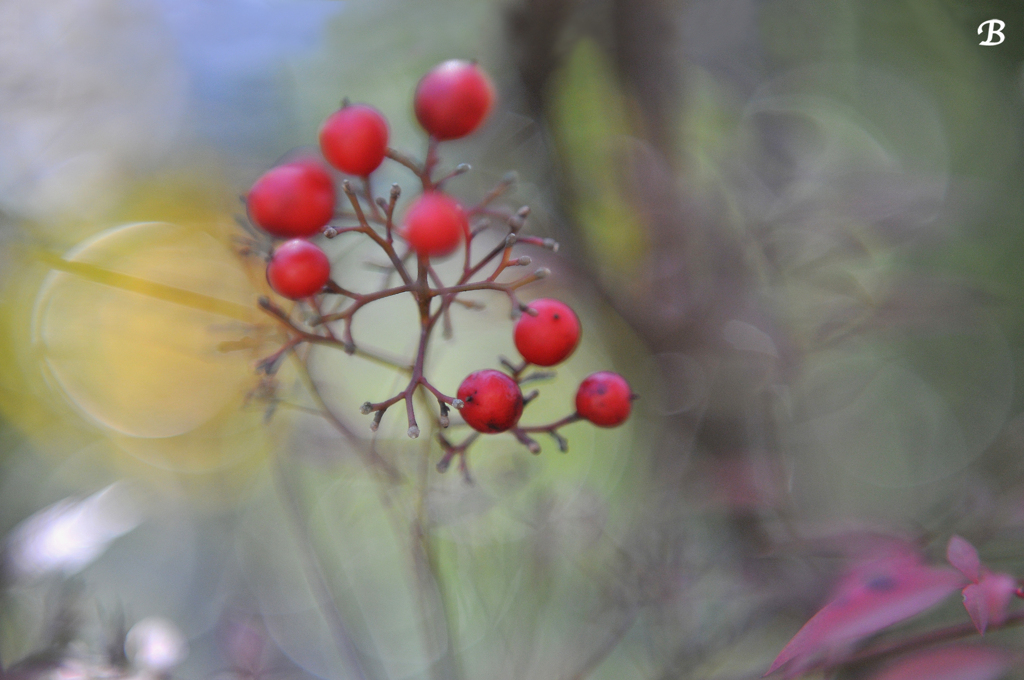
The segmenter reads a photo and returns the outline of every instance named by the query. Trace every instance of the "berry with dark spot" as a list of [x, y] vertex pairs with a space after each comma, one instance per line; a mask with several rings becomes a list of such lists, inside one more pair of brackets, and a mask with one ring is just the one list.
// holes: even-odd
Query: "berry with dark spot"
[[457, 397], [464, 402], [460, 414], [468, 425], [479, 432], [490, 434], [504, 432], [515, 426], [522, 414], [524, 405], [523, 396], [519, 386], [512, 378], [498, 370], [486, 369], [471, 373], [463, 380], [458, 389]]
[[601, 427], [615, 427], [624, 422], [630, 414], [633, 395], [630, 387], [625, 379], [617, 373], [602, 371], [593, 374], [584, 379], [577, 390], [576, 401], [577, 415]]
[[580, 323], [576, 315], [569, 306], [558, 300], [545, 298], [532, 301], [527, 307], [537, 315], [526, 312], [521, 315], [514, 328], [514, 342], [518, 350], [525, 360], [536, 365], [546, 367], [556, 365], [570, 356], [578, 344], [581, 331]]

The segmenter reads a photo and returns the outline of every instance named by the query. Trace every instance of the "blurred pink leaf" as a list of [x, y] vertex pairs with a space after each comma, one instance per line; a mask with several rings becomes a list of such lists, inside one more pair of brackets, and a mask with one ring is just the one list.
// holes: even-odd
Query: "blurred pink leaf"
[[882, 574], [899, 573], [905, 570], [914, 570], [921, 566], [920, 553], [913, 544], [900, 540], [896, 540], [886, 543], [875, 544], [845, 571], [832, 589], [829, 601], [833, 601], [845, 596], [849, 593], [855, 592], [865, 584]]
[[930, 650], [905, 657], [887, 667], [880, 673], [872, 677], [871, 680], [995, 680], [1009, 669], [1014, 659], [1012, 654], [1004, 650], [993, 648], [973, 646], [953, 646]]
[[918, 559], [900, 555], [887, 559], [877, 559], [855, 565], [841, 581], [837, 597], [829, 602], [803, 626], [783, 649], [768, 670], [768, 675], [788, 664], [787, 677], [792, 677], [824, 657], [833, 663], [858, 641], [926, 610], [937, 604], [964, 585], [964, 578], [951, 568], [924, 566]]
[[990, 623], [996, 626], [1001, 625], [1006, 619], [1009, 602], [1013, 598], [1017, 588], [1016, 580], [1010, 575], [1005, 573], [992, 573], [986, 571], [977, 583], [969, 585], [963, 589], [964, 604], [973, 622], [979, 633], [983, 634]]
[[970, 580], [975, 583], [979, 582], [981, 565], [977, 551], [973, 545], [958, 535], [953, 535], [948, 543], [946, 555], [951, 565], [960, 571]]

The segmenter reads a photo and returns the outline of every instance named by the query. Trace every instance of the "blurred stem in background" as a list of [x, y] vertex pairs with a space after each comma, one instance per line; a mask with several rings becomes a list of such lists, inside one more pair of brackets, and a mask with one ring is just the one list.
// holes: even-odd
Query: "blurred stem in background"
[[[755, 583], [770, 584], [786, 607], [818, 601], [832, 570], [817, 568], [818, 581], [784, 566], [798, 554], [815, 564], [816, 547], [780, 549], [779, 539], [804, 542], [810, 518], [870, 521], [891, 528], [923, 525], [940, 542], [951, 521], [985, 524], [992, 536], [1017, 528], [996, 528], [1006, 510], [976, 511], [969, 519], [938, 507], [1015, 504], [1021, 490], [1015, 416], [1023, 403], [1008, 386], [1020, 374], [1022, 270], [1013, 264], [1022, 254], [1019, 143], [1021, 103], [1021, 39], [1001, 51], [977, 47], [976, 27], [988, 18], [1017, 16], [1014, 3], [794, 2], [516, 2], [505, 18], [511, 58], [525, 90], [524, 101], [548, 140], [547, 178], [560, 213], [553, 227], [581, 272], [647, 345], [663, 378], [664, 430], [653, 452], [659, 493], [720, 501], [729, 557]], [[698, 652], [685, 641], [670, 656], [664, 677], [672, 677], [727, 641], [723, 635]], [[735, 622], [734, 636], [775, 608], [771, 595]], [[686, 539], [687, 524], [658, 524], [660, 544]]]

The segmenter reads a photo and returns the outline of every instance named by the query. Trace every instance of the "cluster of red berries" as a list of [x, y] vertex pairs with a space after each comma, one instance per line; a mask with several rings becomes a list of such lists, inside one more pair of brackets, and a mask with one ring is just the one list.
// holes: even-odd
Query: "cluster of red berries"
[[[516, 425], [523, 411], [524, 398], [515, 377], [529, 364], [544, 367], [555, 366], [568, 358], [579, 343], [581, 329], [578, 317], [568, 305], [555, 299], [538, 299], [530, 303], [516, 322], [513, 336], [514, 342], [525, 363], [520, 367], [512, 367], [513, 376], [500, 371], [487, 369], [472, 373], [461, 383], [457, 395], [464, 403], [461, 413], [464, 420], [475, 430], [486, 433], [505, 432]], [[628, 384], [620, 375], [609, 372], [598, 372], [585, 379], [576, 393], [576, 415], [602, 427], [614, 427], [624, 422], [629, 416], [633, 396]]]
[[[307, 298], [321, 291], [329, 277], [329, 262], [321, 249], [305, 239], [321, 232], [335, 216], [336, 194], [334, 181], [327, 169], [314, 160], [308, 159], [275, 167], [259, 178], [249, 191], [247, 202], [250, 218], [270, 235], [290, 240], [275, 251], [268, 272], [269, 283], [280, 294], [291, 299]], [[417, 118], [433, 139], [440, 141], [462, 137], [475, 130], [489, 114], [495, 98], [494, 88], [487, 76], [475, 63], [453, 60], [439, 65], [422, 79], [416, 90], [414, 105]], [[367, 177], [381, 165], [388, 153], [389, 127], [383, 114], [372, 106], [361, 104], [344, 105], [325, 120], [319, 134], [320, 149], [328, 162], [341, 172], [358, 177]], [[454, 199], [438, 191], [425, 191], [407, 213], [401, 235], [417, 253], [428, 257], [443, 256], [453, 252], [468, 233], [468, 219], [462, 208]]]
[[[434, 179], [438, 143], [468, 135], [481, 126], [494, 106], [495, 90], [488, 75], [474, 62], [452, 60], [435, 67], [418, 83], [413, 100], [416, 118], [430, 137], [425, 160], [421, 164], [389, 147], [389, 123], [377, 109], [364, 104], [345, 104], [323, 122], [319, 136], [321, 154], [332, 167], [351, 178], [340, 181], [350, 209], [339, 209], [336, 179], [320, 159], [308, 158], [274, 167], [255, 181], [246, 198], [249, 219], [265, 233], [282, 240], [268, 257], [267, 280], [274, 291], [312, 311], [298, 320], [265, 297], [260, 306], [283, 323], [290, 339], [259, 366], [272, 375], [283, 356], [303, 343], [331, 345], [379, 359], [380, 354], [355, 343], [351, 330], [352, 316], [366, 304], [392, 295], [411, 294], [420, 311], [421, 334], [416, 357], [411, 366], [396, 365], [412, 374], [407, 387], [387, 401], [363, 404], [362, 412], [375, 414], [371, 427], [375, 430], [387, 408], [405, 400], [411, 437], [420, 434], [412, 404], [415, 391], [421, 386], [438, 400], [438, 426], [447, 428], [449, 407], [459, 410], [464, 422], [479, 433], [511, 432], [534, 453], [540, 447], [528, 434], [544, 431], [554, 437], [563, 451], [567, 445], [556, 429], [582, 418], [603, 427], [617, 426], [627, 419], [634, 396], [623, 377], [605, 371], [587, 377], [577, 391], [575, 412], [547, 426], [519, 427], [523, 409], [537, 394], [522, 395], [521, 384], [550, 374], [523, 375], [528, 366], [551, 367], [569, 358], [580, 340], [580, 322], [570, 307], [554, 299], [540, 299], [525, 305], [518, 301], [517, 289], [548, 274], [545, 268], [507, 283], [496, 280], [507, 268], [531, 264], [528, 256], [511, 257], [516, 242], [555, 249], [553, 240], [519, 235], [529, 209], [514, 211], [490, 206], [512, 183], [505, 179], [478, 204], [467, 208], [443, 190], [446, 182], [470, 169], [462, 164], [440, 179]], [[497, 290], [508, 296], [515, 317], [514, 342], [524, 361], [517, 367], [502, 359], [508, 373], [491, 369], [474, 372], [464, 379], [454, 397], [443, 394], [424, 376], [425, 349], [439, 320], [449, 325], [449, 309], [454, 302], [468, 305], [459, 295], [475, 290]], [[347, 232], [367, 235], [384, 251], [403, 284], [367, 294], [345, 290], [331, 278], [331, 261], [313, 237], [333, 238]], [[400, 224], [394, 218], [401, 187], [392, 184], [389, 199], [373, 196], [369, 177], [387, 158], [399, 163], [417, 175], [423, 190], [406, 209]], [[503, 217], [509, 228], [503, 241], [474, 263], [471, 250], [475, 237], [487, 230], [494, 217]], [[431, 263], [461, 249], [465, 251], [464, 266], [457, 282], [445, 284]], [[443, 470], [457, 454], [465, 471], [465, 451], [477, 434], [456, 446], [439, 434], [445, 455], [438, 467]], [[327, 298], [349, 302], [328, 309]], [[496, 261], [493, 271], [481, 278], [484, 266]], [[416, 269], [406, 266], [415, 257]]]

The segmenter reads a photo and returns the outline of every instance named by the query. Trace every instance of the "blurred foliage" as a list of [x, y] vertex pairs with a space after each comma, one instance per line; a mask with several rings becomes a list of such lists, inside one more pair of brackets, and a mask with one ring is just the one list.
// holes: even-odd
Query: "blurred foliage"
[[621, 193], [624, 184], [619, 168], [623, 162], [629, 130], [626, 101], [613, 78], [605, 58], [592, 40], [584, 39], [574, 46], [552, 88], [552, 125], [558, 137], [560, 153], [572, 159], [571, 189], [579, 223], [586, 226], [585, 234], [596, 266], [614, 276], [617, 285], [625, 285], [634, 276], [646, 249], [643, 232], [628, 201]]

